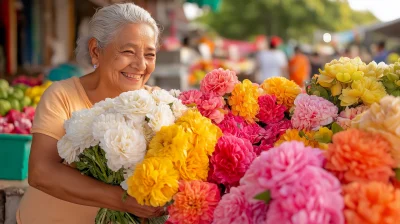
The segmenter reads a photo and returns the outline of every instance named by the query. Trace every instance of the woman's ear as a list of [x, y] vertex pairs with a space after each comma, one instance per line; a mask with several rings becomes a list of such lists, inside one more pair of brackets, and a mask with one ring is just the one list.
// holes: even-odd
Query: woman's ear
[[92, 65], [98, 65], [99, 61], [99, 48], [97, 40], [95, 38], [91, 38], [89, 41], [88, 48], [89, 46], [89, 52], [91, 59]]

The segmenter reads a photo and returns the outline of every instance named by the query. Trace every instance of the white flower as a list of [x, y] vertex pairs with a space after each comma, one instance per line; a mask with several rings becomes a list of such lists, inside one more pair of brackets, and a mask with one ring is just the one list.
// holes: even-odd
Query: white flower
[[169, 104], [173, 103], [176, 99], [176, 98], [172, 96], [169, 92], [163, 89], [159, 89], [161, 90], [154, 90], [152, 93], [152, 95], [157, 104], [157, 105], [162, 104]]
[[114, 108], [117, 112], [122, 114], [126, 116], [131, 119], [143, 118], [148, 113], [155, 107], [156, 107], [156, 103], [151, 95], [148, 91], [144, 90], [137, 90], [135, 91], [131, 91], [123, 93], [114, 100]]
[[101, 114], [104, 110], [100, 108], [94, 108], [92, 109], [86, 109], [74, 112], [72, 114], [71, 118], [64, 123], [64, 127], [69, 138], [72, 142], [74, 148], [78, 147], [82, 151], [87, 148], [97, 145], [100, 142], [94, 138], [92, 132], [92, 126], [95, 118]]
[[114, 99], [108, 98], [106, 98], [106, 99], [97, 103], [92, 107], [95, 108], [100, 108], [104, 109], [105, 112], [109, 112], [110, 113], [114, 112]]
[[95, 119], [93, 123], [92, 129], [93, 137], [97, 140], [102, 140], [104, 137], [105, 132], [110, 129], [116, 128], [121, 124], [126, 124], [125, 117], [121, 114], [107, 113], [109, 114], [102, 114], [96, 118]]
[[127, 169], [135, 166], [139, 162], [143, 160], [146, 152], [146, 142], [144, 137], [139, 130], [132, 129], [126, 125], [119, 125], [118, 128], [110, 129], [106, 131], [103, 141], [101, 141], [100, 146], [105, 152], [107, 161], [107, 166], [112, 170], [116, 172], [120, 169], [123, 168]]
[[175, 119], [175, 118], [171, 110], [169, 105], [163, 104], [161, 104], [148, 114], [146, 116], [149, 120], [148, 124], [152, 129], [152, 130], [156, 132], [160, 130], [162, 126], [168, 126], [174, 123]]
[[131, 177], [133, 175], [135, 168], [136, 167], [131, 167], [133, 168], [126, 169], [123, 171], [124, 175], [123, 173], [124, 177], [124, 181], [121, 182], [120, 185], [124, 190], [128, 190], [128, 186], [127, 182], [130, 176]]
[[180, 117], [186, 112], [188, 108], [183, 104], [181, 100], [177, 99], [179, 100], [174, 101], [174, 102], [171, 107], [171, 108], [176, 119], [178, 119]]
[[57, 146], [58, 152], [61, 158], [65, 160], [68, 164], [70, 164], [78, 160], [78, 157], [81, 152], [78, 147], [74, 147], [72, 143], [71, 139], [69, 139], [67, 135], [65, 135], [57, 142]]
[[181, 93], [181, 91], [177, 89], [171, 89], [169, 92], [171, 95], [177, 98], [178, 98]]

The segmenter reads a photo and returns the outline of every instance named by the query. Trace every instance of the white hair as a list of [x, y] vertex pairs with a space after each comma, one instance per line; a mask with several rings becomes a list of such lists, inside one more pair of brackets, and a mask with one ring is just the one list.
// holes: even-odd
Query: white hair
[[92, 64], [91, 57], [89, 53], [89, 48], [88, 43], [91, 38], [95, 38], [100, 49], [104, 48], [115, 36], [118, 31], [126, 24], [135, 23], [137, 24], [142, 23], [150, 25], [154, 30], [156, 37], [156, 43], [157, 45], [160, 32], [156, 22], [146, 10], [132, 3], [125, 3], [123, 4], [115, 4], [104, 7], [97, 11], [89, 22], [89, 28], [88, 35], [80, 37], [77, 41], [76, 56], [78, 62]]

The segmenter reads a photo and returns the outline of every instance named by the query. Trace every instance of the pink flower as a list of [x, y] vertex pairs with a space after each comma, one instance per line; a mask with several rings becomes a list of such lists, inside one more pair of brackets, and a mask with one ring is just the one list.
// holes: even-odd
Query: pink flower
[[272, 200], [267, 215], [267, 224], [273, 224], [277, 223], [288, 224], [329, 224], [333, 223], [338, 224], [344, 224], [344, 218], [343, 213], [344, 203], [343, 198], [341, 195], [341, 186], [339, 181], [331, 174], [319, 167], [308, 166], [298, 172], [298, 177], [294, 182], [283, 185], [281, 187], [271, 194]]
[[225, 102], [223, 98], [212, 93], [203, 93], [201, 97], [197, 102], [197, 107], [200, 113], [204, 116], [212, 120], [217, 124], [221, 122], [224, 118], [224, 111], [223, 107], [225, 106]]
[[242, 117], [233, 115], [230, 111], [229, 113], [224, 116], [224, 120], [217, 124], [218, 126], [224, 134], [231, 134], [238, 137], [242, 131], [245, 126], [247, 125]]
[[253, 146], [253, 149], [257, 156], [261, 154], [263, 151], [267, 151], [275, 146], [274, 145], [275, 140], [270, 140], [266, 139], [268, 140], [262, 140], [260, 144], [261, 145], [257, 145]]
[[216, 145], [215, 150], [210, 160], [211, 164], [213, 170], [211, 179], [217, 183], [227, 185], [228, 187], [233, 186], [237, 186], [239, 182], [240, 178], [242, 178], [248, 168], [257, 155], [253, 152], [253, 148], [249, 140], [240, 138], [230, 135], [225, 135], [219, 139]]
[[246, 124], [239, 135], [239, 137], [241, 137], [249, 140], [252, 144], [256, 144], [260, 142], [262, 140], [270, 137], [269, 133], [263, 128], [261, 127], [256, 123], [254, 124]]
[[184, 181], [179, 183], [179, 191], [173, 198], [174, 202], [168, 209], [170, 216], [168, 222], [177, 224], [180, 223], [205, 224], [209, 224], [212, 223], [214, 212], [221, 198], [219, 190], [217, 185], [210, 183], [199, 181]]
[[235, 85], [239, 82], [235, 72], [234, 71], [219, 69], [215, 69], [213, 70], [207, 74], [201, 82], [200, 87], [201, 92], [206, 93], [214, 93], [219, 96], [222, 96], [233, 91]]
[[276, 97], [273, 95], [263, 95], [265, 96], [260, 96], [258, 99], [260, 110], [257, 116], [260, 120], [261, 121], [267, 124], [268, 123], [275, 123], [281, 121], [284, 117], [284, 112], [285, 112], [287, 108], [283, 105], [277, 104], [276, 101]]
[[291, 129], [292, 128], [292, 124], [290, 120], [285, 119], [276, 123], [268, 124], [266, 130], [272, 133], [277, 137], [275, 138], [279, 138], [280, 136], [281, 135], [285, 133], [287, 129]]
[[297, 96], [294, 102], [295, 107], [293, 115], [291, 119], [293, 128], [297, 129], [312, 130], [318, 130], [320, 126], [324, 126], [329, 124], [333, 122], [337, 117], [338, 109], [334, 104], [324, 98], [312, 95], [312, 96], [305, 94], [301, 94]]
[[358, 115], [362, 113], [368, 109], [369, 107], [364, 105], [360, 105], [360, 106], [353, 108], [348, 108], [348, 107], [343, 111], [340, 113], [336, 120], [337, 123], [344, 129], [349, 129], [351, 126], [351, 121]]
[[[266, 152], [262, 152], [260, 156], [255, 159], [240, 182], [243, 186], [249, 184], [256, 188], [268, 189], [277, 188], [285, 184], [294, 182], [300, 177], [299, 172], [308, 166], [314, 166], [321, 167], [324, 159], [323, 155], [321, 150], [309, 147], [305, 147], [302, 142], [292, 141], [290, 142], [286, 142], [279, 146], [273, 148]], [[254, 197], [254, 195], [250, 195], [249, 197]]]
[[186, 105], [191, 105], [195, 104], [196, 105], [200, 103], [200, 101], [199, 101], [203, 94], [198, 90], [191, 90], [183, 92], [182, 92], [179, 97], [179, 98], [185, 106]]
[[244, 194], [248, 191], [252, 191], [252, 189], [246, 186], [239, 186], [231, 189], [230, 193], [224, 195], [221, 200], [214, 212], [214, 224], [248, 224], [265, 223], [268, 207], [265, 202], [261, 201], [248, 201]]

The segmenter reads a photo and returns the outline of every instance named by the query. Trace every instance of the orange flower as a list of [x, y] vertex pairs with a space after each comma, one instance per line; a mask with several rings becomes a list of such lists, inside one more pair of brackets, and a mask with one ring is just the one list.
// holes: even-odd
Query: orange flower
[[236, 84], [232, 92], [231, 96], [228, 100], [228, 102], [231, 107], [232, 113], [237, 116], [238, 115], [244, 118], [247, 122], [251, 123], [255, 123], [256, 116], [259, 111], [258, 99], [259, 95], [258, 91], [258, 87], [256, 86], [250, 81], [246, 79], [242, 83]]
[[333, 143], [329, 145], [328, 149], [326, 153], [327, 161], [325, 168], [330, 171], [336, 174], [339, 179], [344, 183], [348, 183], [354, 181], [379, 181], [387, 183], [394, 174], [392, 169], [394, 166], [394, 161], [390, 154], [391, 145], [385, 138], [378, 134], [375, 134], [356, 129], [348, 129], [348, 130], [340, 132], [333, 136]]
[[346, 223], [351, 224], [391, 224], [400, 223], [400, 190], [395, 188], [391, 185], [378, 182], [362, 183], [354, 182], [343, 187], [343, 190], [345, 206], [344, 212]]
[[287, 109], [289, 109], [293, 106], [295, 98], [301, 93], [301, 88], [294, 82], [283, 77], [273, 77], [268, 79], [267, 79], [261, 84], [261, 88], [265, 90], [266, 93], [271, 95], [275, 95], [277, 99], [277, 103], [285, 105]]
[[184, 181], [179, 183], [179, 191], [173, 198], [174, 202], [168, 209], [170, 215], [169, 222], [174, 223], [191, 224], [212, 223], [214, 211], [220, 200], [220, 193], [216, 184], [198, 181]]

